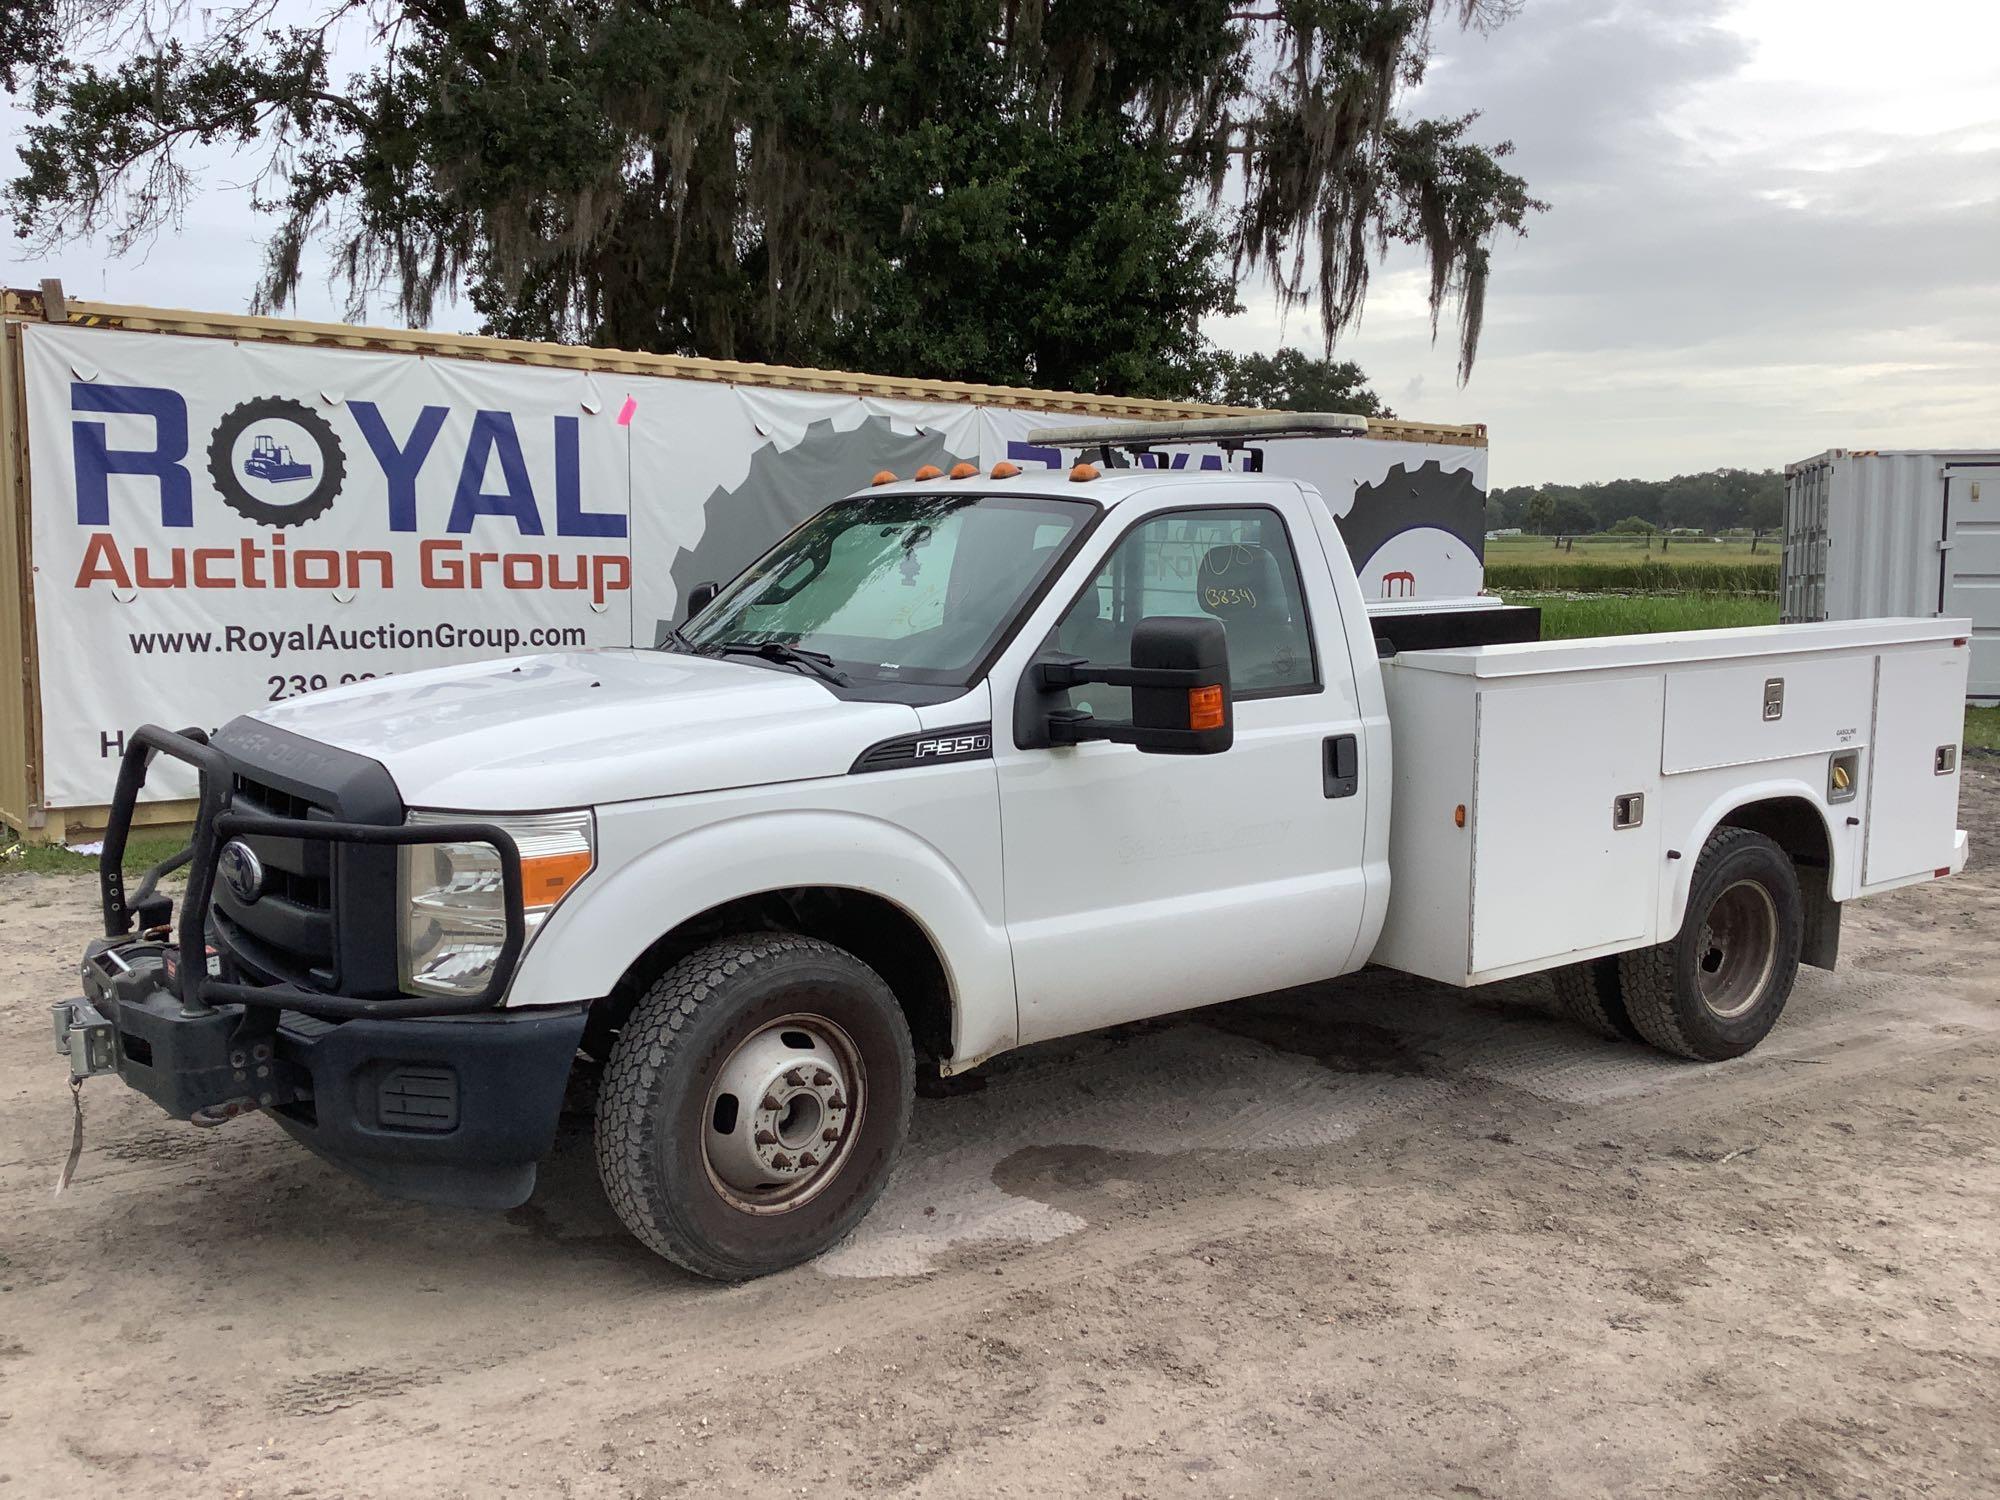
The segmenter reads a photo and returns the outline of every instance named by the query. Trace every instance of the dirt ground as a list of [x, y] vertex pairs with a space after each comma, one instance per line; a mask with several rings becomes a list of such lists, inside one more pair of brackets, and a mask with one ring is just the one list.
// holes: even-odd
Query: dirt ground
[[1478, 1496], [2000, 1494], [2000, 867], [2000, 760], [1968, 757], [1964, 815], [1976, 852], [1968, 874], [1851, 908], [1839, 973], [1806, 972], [1779, 1031], [1750, 1059], [1704, 1068], [1587, 1037], [1550, 1019], [1539, 981], [1466, 996], [1385, 974], [1029, 1050], [994, 1064], [983, 1088], [920, 1100], [905, 1169], [861, 1232], [818, 1265], [730, 1289], [686, 1279], [626, 1239], [597, 1189], [583, 1122], [571, 1122], [529, 1205], [494, 1217], [390, 1204], [311, 1158], [258, 1118], [197, 1132], [104, 1080], [86, 1089], [87, 1145], [74, 1187], [50, 1196], [71, 1128], [64, 1069], [50, 1048], [47, 1014], [93, 924], [87, 881], [23, 875], [0, 880], [0, 1496], [366, 1497], [523, 1495], [628, 1500], [687, 1495]]

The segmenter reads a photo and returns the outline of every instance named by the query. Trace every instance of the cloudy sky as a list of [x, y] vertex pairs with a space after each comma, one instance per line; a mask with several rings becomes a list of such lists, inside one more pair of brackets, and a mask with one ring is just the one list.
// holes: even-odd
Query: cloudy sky
[[[1655, 476], [1722, 465], [1773, 466], [1831, 447], [2000, 446], [2000, 2], [1984, 0], [1527, 0], [1519, 17], [1490, 35], [1443, 30], [1431, 76], [1409, 107], [1433, 114], [1483, 110], [1481, 138], [1514, 140], [1516, 168], [1552, 207], [1525, 239], [1497, 245], [1484, 342], [1471, 383], [1456, 386], [1450, 333], [1432, 348], [1419, 268], [1400, 257], [1377, 275], [1362, 328], [1342, 345], [1404, 416], [1490, 424], [1494, 484]], [[206, 309], [241, 309], [258, 266], [260, 229], [225, 162], [179, 236], [161, 239], [140, 259], [113, 261], [90, 245], [29, 263], [10, 240], [0, 251], [0, 278], [15, 286], [58, 273], [75, 296]], [[1280, 315], [1267, 294], [1248, 287], [1245, 314], [1212, 326], [1217, 341], [1242, 350], [1315, 343], [1315, 314]], [[337, 296], [309, 285], [300, 313], [336, 317]], [[471, 327], [463, 307], [440, 323]]]

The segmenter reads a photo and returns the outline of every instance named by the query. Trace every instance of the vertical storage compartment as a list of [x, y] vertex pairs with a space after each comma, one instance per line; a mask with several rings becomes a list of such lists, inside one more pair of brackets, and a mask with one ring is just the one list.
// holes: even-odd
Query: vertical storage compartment
[[1873, 755], [1869, 769], [1869, 801], [1863, 881], [1868, 886], [1933, 874], [1951, 864], [1956, 840], [1962, 710], [1970, 653], [1964, 648], [1947, 645], [1883, 654], [1877, 661]]
[[1483, 685], [1477, 699], [1476, 784], [1472, 810], [1472, 913], [1469, 969], [1476, 974], [1551, 959], [1611, 941], [1641, 941], [1649, 931], [1655, 904], [1658, 823], [1645, 815], [1657, 802], [1663, 678], [1651, 674], [1628, 677], [1590, 676], [1555, 682], [1522, 679]]
[[[1665, 680], [1658, 670], [1482, 675], [1445, 666], [1446, 659], [1475, 663], [1482, 652], [1408, 654], [1384, 668], [1396, 758], [1391, 826], [1391, 900], [1375, 959], [1456, 986], [1567, 962], [1582, 949], [1643, 942], [1650, 929], [1658, 893], [1660, 752]], [[1547, 651], [1537, 646], [1488, 650]]]

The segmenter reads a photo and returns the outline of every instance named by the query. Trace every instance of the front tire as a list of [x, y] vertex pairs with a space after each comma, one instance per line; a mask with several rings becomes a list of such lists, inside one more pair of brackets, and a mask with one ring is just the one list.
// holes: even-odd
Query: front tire
[[862, 1219], [885, 1187], [908, 1129], [915, 1069], [907, 1023], [893, 992], [866, 963], [830, 943], [787, 933], [748, 933], [710, 943], [674, 964], [640, 999], [611, 1052], [600, 1089], [595, 1136], [600, 1175], [612, 1207], [635, 1236], [657, 1253], [699, 1275], [730, 1281], [765, 1275], [809, 1260], [835, 1244]]
[[1784, 851], [1768, 837], [1745, 829], [1723, 828], [1711, 836], [1696, 865], [1682, 928], [1672, 942], [1620, 955], [1621, 987], [1629, 1017], [1644, 1038], [1660, 1049], [1696, 1060], [1717, 1061], [1741, 1056], [1756, 1046], [1775, 1025], [1795, 984], [1803, 931], [1803, 906], [1796, 869]]

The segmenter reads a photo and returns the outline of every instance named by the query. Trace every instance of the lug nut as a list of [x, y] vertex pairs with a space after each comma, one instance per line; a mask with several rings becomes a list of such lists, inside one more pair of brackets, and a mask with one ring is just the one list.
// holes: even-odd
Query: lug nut
[[775, 1093], [767, 1093], [760, 1102], [760, 1109], [768, 1111], [776, 1111], [780, 1106], [780, 1102]]
[[778, 1138], [775, 1133], [769, 1130], [760, 1130], [755, 1133], [754, 1144], [761, 1146], [771, 1146], [778, 1144]]
[[810, 1152], [802, 1152], [798, 1159], [798, 1165], [802, 1168], [812, 1168], [818, 1165], [818, 1159]]
[[812, 1081], [816, 1087], [826, 1087], [833, 1082], [832, 1075], [824, 1069], [816, 1069]]
[[784, 1076], [784, 1081], [794, 1087], [805, 1087], [805, 1079], [801, 1069], [793, 1068], [787, 1071]]
[[791, 1158], [783, 1153], [775, 1153], [770, 1160], [773, 1168], [781, 1170], [790, 1170], [793, 1164]]
[[839, 1132], [835, 1128], [829, 1127], [822, 1132], [822, 1140], [826, 1143], [833, 1143], [837, 1141], [839, 1137]]

